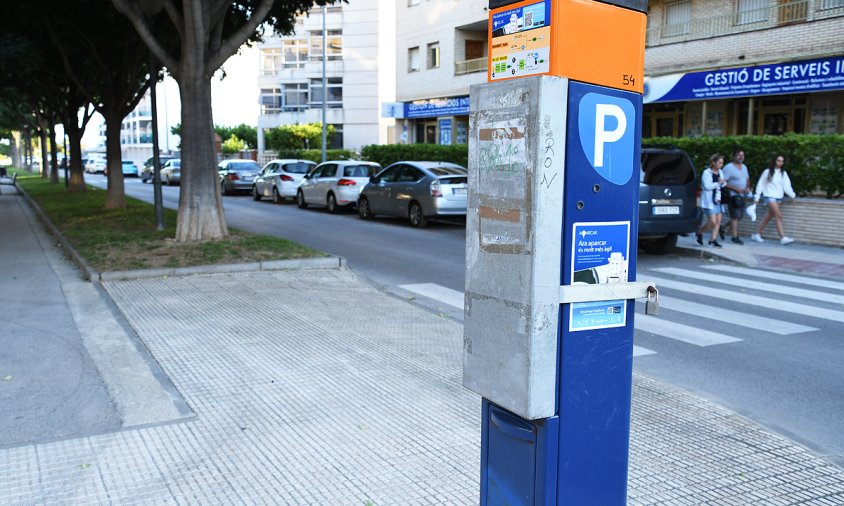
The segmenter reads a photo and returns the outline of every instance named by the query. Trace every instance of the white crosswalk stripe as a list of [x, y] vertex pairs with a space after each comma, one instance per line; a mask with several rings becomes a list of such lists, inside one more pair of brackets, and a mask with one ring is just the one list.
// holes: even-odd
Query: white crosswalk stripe
[[[735, 302], [745, 305], [755, 306], [775, 310], [779, 312], [785, 312], [843, 323], [844, 323], [844, 312], [803, 304], [786, 301], [781, 298], [771, 298], [742, 293], [737, 294], [733, 289], [728, 290], [709, 287], [703, 287], [691, 283], [679, 281], [648, 275], [648, 279], [655, 281], [658, 288], [663, 288], [723, 299], [724, 301]], [[731, 278], [731, 284], [735, 286], [735, 279]], [[785, 289], [780, 293], [790, 293]]]
[[[671, 267], [654, 269], [652, 271], [715, 283], [720, 283], [732, 286], [736, 288], [745, 288], [782, 294], [786, 294], [790, 297], [796, 297], [844, 304], [844, 295], [839, 295], [783, 285], [743, 279], [739, 279], [734, 276], [728, 276]], [[734, 291], [733, 299], [737, 295]], [[741, 298], [745, 294], [738, 294]]]
[[708, 265], [703, 267], [704, 269], [730, 273], [746, 276], [759, 277], [771, 280], [790, 282], [823, 288], [844, 291], [844, 283], [825, 279], [818, 279], [797, 275], [735, 266], [719, 264], [717, 265]]
[[634, 322], [634, 326], [636, 330], [652, 333], [698, 346], [709, 346], [729, 343], [741, 341], [741, 339], [714, 332], [669, 321], [656, 317], [644, 315], [636, 315]]
[[635, 357], [651, 355], [658, 353], [654, 351], [646, 348], [635, 345], [633, 347], [633, 357]]

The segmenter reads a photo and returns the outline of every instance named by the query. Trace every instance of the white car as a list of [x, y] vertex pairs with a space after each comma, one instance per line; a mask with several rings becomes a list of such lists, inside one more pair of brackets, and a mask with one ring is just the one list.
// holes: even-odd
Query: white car
[[317, 164], [308, 160], [284, 159], [276, 159], [266, 164], [255, 179], [252, 189], [253, 200], [258, 201], [265, 197], [272, 197], [274, 203], [279, 203], [286, 198], [295, 198], [297, 190], [304, 177]]
[[104, 174], [106, 173], [107, 163], [105, 159], [96, 159], [91, 161], [85, 169], [89, 172], [95, 174], [99, 173]]
[[337, 212], [340, 208], [355, 205], [361, 188], [370, 181], [370, 177], [382, 170], [378, 163], [350, 160], [344, 161], [327, 161], [317, 166], [313, 171], [306, 175], [297, 192], [297, 203], [300, 208], [305, 208], [309, 205], [325, 206], [331, 214]]

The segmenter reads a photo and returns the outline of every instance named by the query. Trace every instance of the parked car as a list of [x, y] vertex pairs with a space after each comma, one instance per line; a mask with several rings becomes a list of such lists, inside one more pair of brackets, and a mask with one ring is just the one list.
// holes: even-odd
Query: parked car
[[[153, 163], [153, 159], [151, 156], [144, 164], [140, 171], [140, 177], [143, 183], [145, 183], [152, 180], [154, 176]], [[161, 169], [166, 162], [170, 160], [175, 159], [175, 157], [165, 156], [159, 156], [159, 162]]]
[[649, 254], [667, 254], [675, 249], [678, 235], [694, 232], [700, 223], [700, 212], [696, 204], [697, 181], [696, 172], [689, 156], [686, 152], [673, 146], [644, 146], [641, 151], [641, 169], [640, 174], [638, 231], [639, 247]]
[[346, 161], [330, 161], [322, 163], [305, 176], [297, 191], [297, 203], [300, 208], [305, 208], [309, 205], [325, 206], [329, 212], [336, 213], [340, 208], [356, 205], [360, 190], [364, 186], [369, 182], [369, 178], [381, 170], [381, 166], [377, 163], [348, 160]]
[[129, 176], [139, 177], [139, 170], [137, 166], [134, 161], [128, 160], [122, 160], [122, 174], [124, 177]]
[[416, 227], [425, 227], [430, 217], [449, 216], [465, 216], [466, 212], [468, 171], [463, 167], [449, 162], [415, 161], [395, 162], [370, 179], [361, 191], [358, 201], [358, 214], [363, 219], [369, 219], [378, 214], [382, 214], [409, 218], [412, 225]]
[[257, 163], [251, 160], [235, 159], [224, 160], [218, 164], [218, 172], [220, 176], [221, 190], [223, 195], [229, 195], [235, 192], [251, 192], [253, 187], [255, 177], [257, 176], [261, 169]]
[[176, 184], [180, 183], [180, 159], [171, 159], [166, 162], [160, 171], [160, 175], [162, 183], [168, 185]]
[[257, 201], [265, 197], [272, 197], [274, 203], [280, 203], [285, 198], [296, 198], [298, 187], [304, 178], [304, 174], [309, 173], [317, 164], [308, 160], [284, 159], [276, 159], [266, 164], [255, 179], [252, 190], [253, 199]]
[[107, 164], [105, 159], [95, 159], [89, 163], [86, 167], [86, 171], [95, 174], [100, 173], [105, 174], [107, 169]]

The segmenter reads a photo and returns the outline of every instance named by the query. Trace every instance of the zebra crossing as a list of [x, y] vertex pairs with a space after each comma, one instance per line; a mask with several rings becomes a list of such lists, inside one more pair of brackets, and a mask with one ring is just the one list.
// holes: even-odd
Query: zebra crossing
[[[844, 282], [744, 267], [715, 264], [692, 268], [662, 267], [639, 271], [638, 279], [655, 281], [660, 291], [660, 307], [665, 310], [657, 317], [645, 315], [640, 302], [635, 305], [636, 312], [634, 323], [636, 340], [657, 344], [663, 339], [700, 347], [727, 345], [740, 342], [751, 332], [756, 335], [788, 336], [816, 332], [819, 328], [782, 319], [782, 314], [787, 313], [844, 324]], [[463, 293], [432, 283], [398, 285], [400, 289], [458, 309], [463, 309]], [[633, 351], [633, 357], [653, 355], [659, 352], [636, 344]], [[713, 303], [698, 302], [702, 295], [720, 301]], [[696, 322], [712, 321], [714, 330]]]

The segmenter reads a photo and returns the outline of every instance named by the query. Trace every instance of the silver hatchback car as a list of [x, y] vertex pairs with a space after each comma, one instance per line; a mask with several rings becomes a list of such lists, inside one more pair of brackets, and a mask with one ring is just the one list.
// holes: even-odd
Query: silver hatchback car
[[358, 201], [358, 214], [363, 219], [368, 219], [378, 214], [407, 217], [414, 227], [426, 227], [429, 218], [443, 216], [465, 216], [467, 203], [467, 184], [468, 174], [466, 168], [449, 162], [417, 161], [404, 161], [392, 164], [372, 178], [361, 191]]

